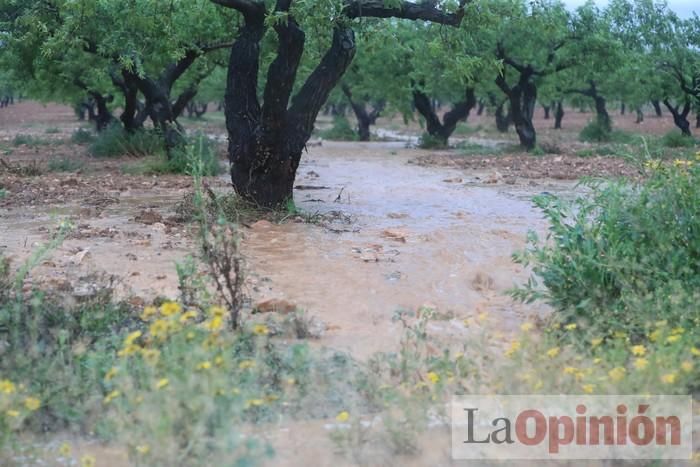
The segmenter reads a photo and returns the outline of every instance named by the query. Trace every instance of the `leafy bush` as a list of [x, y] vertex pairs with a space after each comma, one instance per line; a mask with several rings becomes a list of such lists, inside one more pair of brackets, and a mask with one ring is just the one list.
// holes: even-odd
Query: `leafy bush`
[[[592, 194], [570, 204], [552, 196], [536, 197], [535, 202], [543, 211], [550, 223], [548, 242], [542, 244], [534, 233], [530, 234], [528, 250], [514, 256], [517, 263], [532, 264], [534, 276], [525, 288], [514, 291], [517, 297], [529, 300], [544, 298], [558, 311], [557, 321], [575, 325], [586, 332], [600, 331], [606, 334], [623, 331], [631, 340], [642, 339], [649, 331], [650, 323], [662, 318], [671, 325], [699, 332], [700, 317], [695, 304], [700, 297], [700, 182], [700, 169], [694, 161], [677, 160], [670, 168], [656, 162], [647, 164], [653, 170], [648, 180], [638, 185], [624, 181], [591, 185]], [[544, 289], [538, 288], [538, 281], [542, 282]]]
[[442, 149], [447, 147], [444, 140], [442, 138], [431, 135], [428, 133], [423, 133], [420, 138], [417, 146], [422, 149]]
[[11, 143], [15, 146], [27, 145], [28, 146], [38, 146], [43, 145], [50, 144], [50, 142], [46, 140], [30, 135], [20, 134], [16, 134]]
[[139, 157], [153, 155], [162, 154], [164, 150], [163, 141], [162, 137], [155, 131], [143, 130], [136, 131], [132, 133], [127, 132], [119, 125], [113, 125], [98, 134], [90, 146], [89, 150], [90, 154], [96, 157], [105, 157], [132, 156]]
[[352, 127], [346, 117], [342, 116], [335, 116], [333, 122], [332, 127], [328, 129], [320, 131], [319, 134], [322, 138], [330, 140], [349, 141], [356, 141], [358, 137], [356, 132]]
[[51, 172], [75, 172], [81, 169], [85, 165], [82, 161], [73, 159], [65, 158], [55, 158], [49, 160], [47, 168]]
[[71, 137], [71, 141], [75, 144], [87, 144], [92, 143], [95, 139], [95, 135], [90, 131], [86, 129], [80, 128], [72, 133]]
[[610, 141], [610, 137], [611, 131], [606, 126], [601, 124], [596, 118], [587, 124], [581, 131], [579, 135], [579, 139], [584, 142], [603, 142]]
[[164, 153], [146, 158], [142, 161], [124, 167], [123, 172], [133, 174], [151, 175], [168, 174], [181, 174], [192, 175], [193, 164], [199, 165], [202, 176], [214, 176], [223, 173], [223, 168], [219, 160], [215, 143], [202, 134], [199, 134], [190, 138], [184, 147], [175, 149], [172, 154], [172, 158], [168, 159]]
[[695, 142], [694, 138], [683, 135], [680, 131], [672, 130], [664, 135], [661, 139], [661, 143], [664, 147], [671, 148], [689, 148], [695, 146]]

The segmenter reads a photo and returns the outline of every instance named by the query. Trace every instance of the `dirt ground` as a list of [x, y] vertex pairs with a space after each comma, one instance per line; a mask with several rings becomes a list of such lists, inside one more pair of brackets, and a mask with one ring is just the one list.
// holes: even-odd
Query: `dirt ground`
[[[284, 300], [320, 319], [325, 330], [315, 344], [344, 350], [361, 359], [376, 351], [395, 349], [401, 331], [391, 320], [398, 309], [436, 308], [446, 317], [430, 331], [443, 336], [466, 336], [464, 319], [486, 314], [508, 334], [527, 318], [541, 316], [549, 311], [545, 305], [514, 303], [505, 292], [528, 278], [529, 271], [511, 262], [511, 253], [524, 247], [528, 229], [546, 234], [547, 225], [529, 200], [542, 191], [572, 197], [582, 193], [576, 182], [581, 176], [634, 176], [637, 169], [623, 160], [610, 157], [575, 157], [576, 135], [592, 116], [569, 110], [564, 121], [565, 131], [555, 132], [539, 113], [535, 123], [541, 131], [540, 140], [562, 148], [561, 154], [534, 156], [522, 153], [463, 157], [455, 151], [430, 151], [407, 148], [404, 141], [362, 143], [326, 141], [310, 146], [299, 167], [295, 202], [305, 213], [321, 215], [319, 223], [286, 222], [279, 224], [260, 222], [242, 228], [242, 247], [247, 263], [246, 289], [252, 304], [271, 299]], [[127, 158], [91, 159], [85, 146], [70, 143], [70, 134], [82, 125], [69, 107], [23, 102], [0, 110], [0, 173], [0, 252], [19, 266], [65, 218], [75, 226], [64, 242], [39, 263], [29, 285], [49, 285], [78, 300], [107, 285], [138, 309], [158, 296], [178, 296], [175, 263], [197, 252], [190, 226], [176, 218], [176, 206], [193, 188], [189, 177], [128, 175], [121, 169], [135, 160]], [[314, 458], [314, 465], [338, 465], [321, 424], [270, 427], [267, 436], [277, 445], [279, 465], [296, 465]], [[669, 117], [658, 119], [648, 116], [643, 125], [634, 125], [634, 115], [615, 116], [616, 125], [626, 130], [661, 135], [673, 127]], [[449, 445], [439, 433], [427, 441], [438, 448], [426, 451], [430, 458], [415, 459], [403, 465], [449, 465]], [[501, 135], [492, 130], [491, 116], [470, 117], [469, 126], [479, 128], [476, 141], [516, 142], [515, 134]], [[185, 122], [225, 141], [222, 116], [213, 114], [207, 122]], [[79, 161], [82, 167], [74, 172], [51, 172], [47, 166], [51, 157]], [[420, 131], [416, 125], [406, 128], [385, 120], [380, 126], [415, 137]], [[231, 189], [226, 175], [205, 180], [214, 190], [225, 192]], [[34, 144], [13, 144], [17, 134], [34, 136]], [[27, 167], [39, 172], [32, 175], [19, 170]]]

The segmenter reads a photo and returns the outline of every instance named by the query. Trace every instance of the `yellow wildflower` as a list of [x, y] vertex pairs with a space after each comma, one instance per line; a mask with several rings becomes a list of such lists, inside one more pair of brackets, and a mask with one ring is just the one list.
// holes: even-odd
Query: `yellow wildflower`
[[534, 328], [534, 327], [533, 323], [529, 322], [524, 322], [520, 327], [520, 329], [524, 332], [528, 332]]
[[666, 340], [667, 343], [674, 343], [681, 339], [681, 336], [677, 334], [675, 334], [667, 337]]
[[683, 361], [681, 364], [681, 368], [683, 371], [688, 373], [692, 371], [693, 369], [693, 363], [689, 361]]
[[479, 322], [483, 322], [487, 320], [488, 318], [488, 313], [484, 312], [483, 312], [478, 315], [477, 316], [477, 321]]
[[288, 378], [286, 381], [287, 384], [290, 385], [290, 386], [295, 384], [296, 382], [297, 381], [293, 378]]
[[210, 361], [206, 361], [199, 363], [196, 368], [199, 370], [206, 370], [210, 369], [212, 365]]
[[664, 327], [668, 324], [667, 320], [659, 320], [654, 323], [654, 325], [657, 327]]
[[28, 410], [33, 411], [37, 410], [40, 408], [41, 404], [40, 400], [36, 398], [32, 397], [26, 397], [24, 401], [24, 405]]
[[133, 345], [135, 340], [142, 336], [142, 332], [139, 330], [129, 333], [124, 341], [124, 347], [128, 347], [132, 345]]
[[162, 319], [156, 319], [149, 327], [149, 332], [151, 336], [157, 339], [162, 339], [166, 337], [170, 328], [169, 324], [166, 320]]
[[20, 414], [20, 412], [19, 411], [10, 409], [6, 411], [6, 415], [9, 417], [14, 418], [18, 417]]
[[521, 344], [520, 341], [516, 340], [510, 344], [509, 348], [505, 351], [505, 355], [506, 357], [510, 357], [516, 353], [521, 348]]
[[263, 324], [257, 324], [253, 326], [253, 333], [257, 335], [266, 335], [270, 332], [267, 326]]
[[553, 347], [548, 350], [547, 349], [546, 355], [551, 358], [554, 358], [558, 356], [560, 352], [560, 348], [558, 347]]
[[592, 347], [596, 347], [600, 345], [603, 341], [603, 339], [601, 338], [593, 338], [591, 341], [591, 345]]
[[209, 309], [209, 314], [215, 317], [223, 318], [226, 313], [226, 309], [220, 306], [214, 306]]
[[335, 417], [338, 422], [345, 422], [349, 420], [350, 416], [349, 412], [345, 411], [342, 411]]
[[623, 339], [627, 338], [627, 336], [626, 332], [622, 331], [615, 331], [613, 334], [614, 338], [619, 339]]
[[11, 381], [6, 379], [2, 380], [0, 380], [0, 392], [7, 394], [11, 394], [15, 392], [16, 388], [15, 384]]
[[135, 447], [136, 452], [142, 455], [145, 455], [149, 453], [150, 451], [150, 446], [146, 444], [142, 444], [144, 445], [139, 445]]
[[641, 356], [645, 355], [646, 351], [646, 349], [644, 345], [636, 345], [631, 347], [631, 353], [636, 356]]
[[198, 315], [197, 311], [193, 310], [189, 310], [181, 315], [179, 319], [180, 323], [185, 323], [189, 320], [195, 319]]
[[694, 356], [700, 356], [700, 349], [696, 348], [698, 347], [693, 347], [690, 349], [690, 353]]
[[251, 360], [244, 360], [239, 363], [239, 369], [243, 370], [253, 368], [255, 367], [255, 361]]
[[649, 338], [652, 342], [656, 342], [661, 335], [662, 333], [663, 332], [659, 329], [657, 329], [655, 330], [649, 334]]
[[106, 374], [104, 378], [106, 382], [114, 378], [114, 376], [116, 376], [118, 372], [118, 369], [114, 367], [112, 367]]
[[130, 345], [127, 345], [116, 354], [120, 357], [127, 356], [137, 353], [141, 348], [137, 345], [133, 344], [128, 344]]
[[140, 352], [143, 358], [149, 365], [154, 366], [158, 362], [160, 355], [160, 351], [156, 349], [144, 349]]
[[169, 379], [167, 378], [160, 378], [162, 379], [158, 380], [155, 386], [158, 390], [162, 389], [168, 386], [169, 384]]
[[577, 371], [578, 370], [574, 367], [570, 366], [566, 366], [563, 370], [564, 374], [575, 374]]
[[103, 400], [104, 404], [109, 404], [111, 401], [120, 396], [120, 394], [121, 394], [119, 390], [114, 390], [108, 394]]
[[645, 358], [636, 358], [633, 364], [636, 369], [641, 370], [645, 369], [648, 365], [649, 361]]
[[426, 378], [433, 384], [437, 384], [439, 382], [440, 378], [440, 376], [436, 373], [431, 371], [426, 374]]
[[602, 358], [598, 357], [597, 357], [593, 359], [593, 363], [596, 364], [598, 364], [602, 362]]
[[685, 331], [686, 330], [682, 327], [676, 327], [671, 330], [671, 334], [674, 335], [679, 335], [684, 333]]
[[190, 331], [188, 332], [187, 333], [185, 337], [189, 341], [195, 338], [195, 333], [191, 331]]
[[645, 162], [644, 166], [648, 169], [655, 170], [659, 168], [660, 168], [661, 164], [659, 160], [650, 160], [646, 162]]
[[571, 331], [576, 329], [577, 328], [577, 324], [576, 323], [572, 323], [564, 326], [564, 329], [568, 331]]
[[58, 453], [63, 457], [71, 457], [72, 455], [72, 448], [70, 444], [66, 442], [62, 443], [58, 450]]
[[615, 367], [608, 372], [608, 375], [613, 382], [617, 382], [623, 379], [626, 373], [626, 372], [625, 368], [621, 367]]
[[246, 407], [254, 407], [261, 406], [264, 404], [264, 400], [262, 399], [248, 399], [250, 400], [246, 401]]
[[95, 467], [96, 463], [96, 460], [94, 456], [88, 455], [84, 455], [80, 460], [80, 466], [83, 467]]
[[147, 321], [153, 316], [157, 314], [157, 310], [155, 307], [151, 306], [146, 306], [148, 307], [145, 307], [140, 317], [143, 321]]
[[206, 322], [205, 325], [206, 329], [210, 331], [216, 331], [220, 330], [223, 324], [223, 318], [220, 316], [214, 316], [211, 320]]
[[544, 385], [543, 381], [540, 378], [533, 386], [533, 390], [537, 390], [541, 389]]
[[160, 311], [163, 316], [168, 317], [177, 314], [179, 314], [182, 310], [181, 306], [175, 302], [168, 301], [164, 303], [160, 306]]
[[581, 387], [584, 392], [588, 394], [589, 394], [593, 393], [595, 389], [595, 385], [593, 384], [583, 384]]
[[217, 366], [219, 366], [223, 365], [224, 361], [224, 359], [223, 357], [219, 355], [220, 356], [216, 356], [214, 360], [214, 364]]
[[676, 382], [677, 378], [677, 373], [673, 372], [675, 373], [669, 373], [665, 374], [661, 377], [661, 381], [665, 384], [672, 384]]

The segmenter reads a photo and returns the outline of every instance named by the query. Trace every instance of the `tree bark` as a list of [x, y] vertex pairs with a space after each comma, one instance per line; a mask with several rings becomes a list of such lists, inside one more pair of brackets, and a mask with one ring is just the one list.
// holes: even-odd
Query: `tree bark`
[[662, 108], [659, 100], [652, 100], [651, 102], [655, 112], [655, 116], [658, 118], [662, 118]]
[[467, 119], [471, 111], [477, 105], [474, 88], [468, 87], [465, 91], [465, 96], [463, 100], [455, 104], [443, 117], [442, 122], [436, 113], [429, 97], [418, 89], [414, 89], [413, 94], [413, 100], [417, 110], [426, 120], [426, 129], [429, 135], [433, 137], [443, 146], [447, 146], [449, 138], [456, 128], [459, 121]]
[[679, 105], [674, 106], [670, 103], [668, 99], [664, 99], [664, 103], [673, 117], [674, 122], [676, 126], [680, 129], [683, 135], [687, 136], [691, 136], [690, 124], [687, 118], [690, 111], [690, 103], [687, 99], [681, 109]]
[[550, 118], [550, 112], [551, 106], [549, 105], [543, 105], [544, 115], [544, 119], [547, 120]]
[[532, 121], [537, 98], [537, 90], [536, 85], [532, 82], [532, 78], [535, 72], [531, 66], [524, 66], [519, 72], [518, 82], [514, 86], [510, 87], [507, 83], [503, 74], [499, 75], [495, 82], [508, 98], [510, 105], [510, 109], [511, 117], [520, 141], [520, 145], [529, 151], [536, 147], [536, 131]]
[[611, 120], [606, 107], [606, 98], [600, 94], [595, 81], [591, 80], [589, 82], [589, 87], [585, 89], [570, 89], [565, 92], [580, 94], [589, 97], [593, 99], [596, 112], [596, 118], [598, 123], [606, 132], [610, 132], [612, 128]]
[[477, 116], [481, 116], [483, 113], [485, 107], [485, 103], [483, 99], [479, 99], [478, 104], [477, 113], [476, 111]]
[[358, 123], [358, 133], [359, 141], [370, 141], [370, 127], [375, 124], [377, 119], [383, 110], [385, 105], [384, 101], [380, 101], [373, 105], [369, 111], [367, 109], [366, 99], [358, 101], [353, 95], [351, 88], [346, 84], [342, 84], [341, 88], [352, 108]]
[[562, 100], [558, 100], [556, 103], [555, 110], [555, 115], [554, 113], [555, 120], [554, 129], [562, 129], [562, 121], [565, 114], [565, 113]]
[[635, 123], [639, 124], [643, 122], [644, 120], [644, 114], [641, 108], [637, 107], [635, 110], [636, 114], [636, 119]]
[[700, 128], [700, 111], [699, 109], [696, 113], [696, 128]]
[[620, 109], [620, 115], [622, 115], [624, 116], [626, 112], [626, 106], [624, 102], [621, 102]]

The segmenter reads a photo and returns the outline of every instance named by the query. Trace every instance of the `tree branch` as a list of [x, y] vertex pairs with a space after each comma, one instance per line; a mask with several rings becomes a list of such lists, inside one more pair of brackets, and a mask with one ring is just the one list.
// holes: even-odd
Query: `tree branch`
[[433, 2], [426, 1], [419, 3], [414, 3], [407, 1], [400, 1], [397, 6], [386, 6], [384, 0], [345, 0], [344, 5], [345, 5], [344, 12], [347, 17], [352, 18], [368, 17], [383, 18], [393, 17], [397, 18], [413, 20], [423, 20], [445, 25], [454, 26], [459, 26], [464, 15], [464, 9], [466, 5], [471, 0], [460, 0], [458, 8], [454, 13], [449, 13], [434, 7]]
[[265, 7], [264, 2], [255, 0], [211, 0], [212, 2], [221, 6], [234, 9], [242, 13], [247, 20], [253, 17], [264, 17], [265, 11]]

